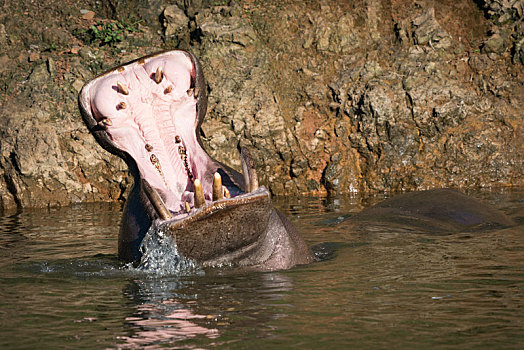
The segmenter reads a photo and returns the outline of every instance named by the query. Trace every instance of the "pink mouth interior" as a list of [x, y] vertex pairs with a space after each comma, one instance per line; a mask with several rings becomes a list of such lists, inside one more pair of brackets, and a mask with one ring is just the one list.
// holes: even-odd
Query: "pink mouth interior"
[[[200, 179], [206, 200], [211, 202], [212, 178], [217, 166], [198, 143], [195, 131], [198, 123], [196, 107], [197, 103], [192, 84], [195, 79], [195, 72], [192, 62], [188, 56], [182, 52], [171, 52], [138, 61], [117, 69], [95, 80], [93, 85], [88, 89], [92, 113], [97, 122], [104, 121], [107, 127], [106, 132], [117, 147], [129, 153], [137, 163], [141, 176], [163, 195], [165, 203], [171, 212], [184, 212], [186, 201], [193, 207], [194, 194], [193, 183], [194, 179]], [[155, 77], [158, 67], [162, 68], [162, 80], [157, 84]]]

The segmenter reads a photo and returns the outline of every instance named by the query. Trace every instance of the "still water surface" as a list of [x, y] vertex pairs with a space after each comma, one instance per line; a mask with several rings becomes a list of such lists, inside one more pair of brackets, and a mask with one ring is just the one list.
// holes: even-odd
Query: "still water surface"
[[0, 216], [0, 349], [58, 348], [238, 348], [261, 349], [270, 348], [419, 348], [480, 348], [524, 348], [524, 215], [523, 190], [477, 191], [471, 194], [492, 204], [517, 221], [517, 226], [497, 231], [436, 236], [413, 233], [388, 232], [384, 227], [371, 233], [346, 232], [337, 224], [346, 217], [385, 197], [291, 198], [275, 201], [311, 245], [329, 242], [321, 251], [334, 251], [326, 261], [281, 272], [261, 273], [232, 273], [226, 270], [194, 270], [182, 275], [160, 275], [123, 267], [116, 259], [116, 240], [121, 209], [119, 205], [104, 204], [78, 205], [68, 208], [26, 211]]

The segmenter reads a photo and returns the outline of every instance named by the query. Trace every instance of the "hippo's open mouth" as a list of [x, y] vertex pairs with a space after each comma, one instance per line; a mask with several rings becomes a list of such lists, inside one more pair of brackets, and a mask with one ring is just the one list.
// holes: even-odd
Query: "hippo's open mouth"
[[[79, 105], [85, 122], [99, 143], [107, 150], [125, 160], [133, 173], [136, 186], [140, 186], [140, 192], [146, 194], [150, 204], [145, 206], [151, 219], [169, 220], [171, 229], [179, 247], [186, 256], [202, 260], [210, 259], [254, 242], [259, 234], [265, 230], [271, 211], [270, 195], [263, 187], [259, 188], [253, 162], [248, 152], [244, 150], [241, 155], [243, 176], [212, 158], [203, 149], [199, 135], [200, 127], [207, 108], [206, 89], [198, 63], [189, 53], [182, 51], [169, 51], [146, 57], [116, 68], [97, 77], [84, 86], [79, 96]], [[199, 228], [189, 234], [183, 233], [193, 222], [206, 218], [205, 225], [199, 224]], [[201, 249], [204, 241], [213, 239], [215, 244], [205, 244], [210, 249]], [[244, 232], [233, 237], [232, 232]]]

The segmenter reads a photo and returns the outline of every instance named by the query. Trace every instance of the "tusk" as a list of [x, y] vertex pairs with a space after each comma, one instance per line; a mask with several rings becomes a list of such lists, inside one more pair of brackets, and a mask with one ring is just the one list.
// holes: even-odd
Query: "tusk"
[[99, 127], [104, 128], [102, 129], [107, 129], [108, 126], [112, 126], [112, 121], [110, 119], [106, 118], [107, 119], [103, 119], [97, 123]]
[[241, 148], [241, 158], [242, 170], [244, 178], [246, 190], [247, 192], [251, 192], [255, 190], [259, 187], [258, 181], [258, 177], [254, 166], [254, 162], [252, 158], [250, 153], [247, 148]]
[[204, 206], [205, 204], [204, 192], [203, 191], [202, 185], [199, 179], [195, 179], [194, 184], [194, 205], [196, 208], [200, 208]]
[[156, 69], [155, 76], [155, 82], [158, 84], [162, 81], [163, 77], [163, 72], [161, 67], [160, 66]]
[[189, 213], [191, 209], [190, 206], [190, 205], [186, 200], [185, 205], [185, 209], [187, 213]]
[[213, 190], [212, 197], [213, 201], [215, 201], [223, 199], [223, 194], [221, 177], [219, 173], [215, 172], [213, 180]]
[[171, 213], [165, 204], [157, 191], [151, 186], [147, 180], [143, 179], [142, 178], [141, 183], [143, 188], [149, 200], [153, 206], [159, 216], [163, 220], [168, 220], [172, 218]]
[[122, 94], [127, 95], [129, 94], [129, 90], [128, 89], [124, 84], [119, 81], [117, 82], [117, 86], [119, 90]]

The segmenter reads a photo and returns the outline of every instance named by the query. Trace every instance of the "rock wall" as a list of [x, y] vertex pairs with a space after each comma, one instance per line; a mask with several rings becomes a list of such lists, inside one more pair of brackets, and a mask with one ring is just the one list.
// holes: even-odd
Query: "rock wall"
[[[200, 58], [209, 85], [209, 106], [202, 137], [209, 152], [219, 160], [239, 168], [238, 147], [251, 147], [262, 182], [276, 195], [424, 189], [447, 186], [466, 187], [523, 186], [524, 28], [523, 19], [524, 1], [435, 1], [367, 0], [346, 2], [334, 1], [169, 1], [151, 0], [98, 3], [94, 1], [51, 5], [33, 11], [48, 26], [35, 27], [12, 14], [28, 12], [34, 4], [29, 1], [9, 6], [0, 27], [0, 193], [0, 207], [62, 205], [78, 201], [124, 199], [131, 182], [124, 164], [101, 149], [83, 127], [76, 106], [76, 95], [84, 82], [109, 67], [163, 48], [189, 48]], [[106, 45], [85, 41], [86, 29], [107, 20], [138, 21], [137, 31], [126, 31], [124, 40]]]

